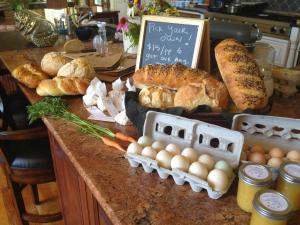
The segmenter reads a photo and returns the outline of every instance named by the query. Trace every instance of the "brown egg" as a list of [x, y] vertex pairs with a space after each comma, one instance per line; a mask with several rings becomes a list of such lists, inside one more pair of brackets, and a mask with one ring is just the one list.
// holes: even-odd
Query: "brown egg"
[[292, 161], [299, 162], [300, 162], [300, 151], [296, 150], [292, 150], [287, 153], [287, 158]]
[[253, 152], [249, 155], [248, 159], [249, 161], [264, 165], [266, 164], [266, 159], [264, 154], [257, 152]]
[[249, 145], [245, 144], [244, 143], [242, 151], [243, 150], [244, 151], [248, 151], [249, 149]]
[[269, 159], [267, 164], [272, 167], [277, 168], [279, 168], [282, 163], [283, 163], [283, 158], [272, 158], [270, 159]]
[[276, 147], [272, 148], [269, 150], [269, 155], [273, 158], [283, 158], [285, 156], [285, 152], [281, 149]]
[[265, 151], [263, 147], [259, 145], [254, 145], [253, 147], [252, 145], [251, 152], [258, 152], [264, 154], [265, 154]]
[[247, 153], [244, 151], [241, 152], [240, 160], [244, 161], [247, 160]]

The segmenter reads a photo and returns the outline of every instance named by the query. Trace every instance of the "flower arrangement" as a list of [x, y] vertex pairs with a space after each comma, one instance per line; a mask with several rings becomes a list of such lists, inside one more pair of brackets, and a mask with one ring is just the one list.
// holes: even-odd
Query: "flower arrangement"
[[169, 3], [163, 0], [150, 0], [150, 2], [146, 4], [141, 4], [141, 0], [129, 0], [128, 5], [128, 9], [127, 16], [129, 17], [122, 17], [119, 22], [117, 26], [117, 32], [121, 32], [131, 41], [132, 45], [133, 46], [137, 46], [139, 41], [140, 27], [140, 20], [143, 15], [161, 15], [174, 16], [178, 16], [179, 14], [176, 8], [172, 7]]

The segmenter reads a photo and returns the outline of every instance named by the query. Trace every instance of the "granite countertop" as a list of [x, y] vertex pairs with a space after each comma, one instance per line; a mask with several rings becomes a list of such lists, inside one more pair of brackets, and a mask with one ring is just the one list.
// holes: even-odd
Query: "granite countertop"
[[[199, 193], [193, 192], [188, 184], [181, 186], [175, 185], [172, 179], [161, 180], [155, 172], [148, 174], [141, 168], [132, 168], [124, 157], [124, 153], [104, 145], [99, 140], [79, 132], [77, 127], [67, 121], [59, 119], [44, 118], [44, 122], [70, 160], [108, 216], [112, 223], [118, 225], [142, 224], [165, 225], [191, 225], [195, 224], [212, 225], [245, 225], [249, 224], [250, 215], [242, 211], [236, 204], [236, 194], [237, 182], [233, 183], [228, 193], [218, 200], [209, 199], [206, 190]], [[297, 104], [300, 100], [300, 94], [297, 94], [294, 98], [290, 99], [275, 97], [271, 115], [290, 116], [288, 117], [300, 118], [300, 109]], [[28, 52], [35, 56], [34, 57], [38, 58], [43, 54], [35, 50], [28, 50], [24, 57], [24, 51], [17, 51], [0, 53], [0, 57], [8, 69], [11, 70], [16, 66], [30, 60], [27, 56]], [[83, 118], [87, 118], [88, 114], [84, 107], [80, 97], [65, 97], [69, 110]], [[94, 122], [115, 131], [120, 131], [132, 136], [137, 137], [137, 130], [132, 126], [121, 126], [114, 123]], [[27, 97], [32, 103], [41, 99], [33, 90], [20, 85]], [[298, 211], [287, 225], [299, 225], [300, 218], [300, 214]], [[44, 49], [44, 51], [49, 51], [52, 49]], [[121, 144], [126, 148], [126, 143]]]

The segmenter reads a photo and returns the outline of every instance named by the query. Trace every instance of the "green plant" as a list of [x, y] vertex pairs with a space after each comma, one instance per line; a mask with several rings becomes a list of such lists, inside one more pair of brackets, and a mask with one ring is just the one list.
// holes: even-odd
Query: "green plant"
[[9, 2], [11, 7], [13, 11], [19, 11], [24, 9], [27, 8], [28, 4], [32, 1], [30, 0], [10, 0]]

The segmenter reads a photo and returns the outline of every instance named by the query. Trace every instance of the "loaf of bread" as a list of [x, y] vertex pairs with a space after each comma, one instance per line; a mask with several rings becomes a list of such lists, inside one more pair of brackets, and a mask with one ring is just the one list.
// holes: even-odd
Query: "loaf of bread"
[[165, 87], [171, 89], [178, 89], [179, 87], [187, 85], [191, 83], [197, 83], [201, 82], [204, 78], [208, 76], [207, 72], [193, 69], [187, 67], [181, 64], [175, 64], [171, 65], [148, 65], [136, 71], [133, 76], [134, 85], [138, 88], [143, 89], [141, 88], [152, 86], [158, 86]]
[[216, 60], [222, 77], [228, 90], [231, 97], [237, 108], [241, 110], [252, 109], [259, 109], [265, 107], [267, 103], [267, 98], [266, 91], [263, 79], [258, 66], [254, 58], [241, 43], [233, 39], [226, 39], [221, 42], [216, 46], [215, 51]]
[[85, 49], [85, 48], [84, 44], [79, 40], [77, 39], [73, 39], [68, 41], [64, 44], [64, 48], [63, 46], [65, 52], [68, 53], [73, 53], [80, 52]]
[[174, 107], [174, 98], [175, 92], [176, 91], [165, 88], [156, 86], [151, 86], [153, 87], [146, 87], [141, 90], [139, 94], [139, 101], [142, 106], [153, 108], [159, 108], [163, 109], [171, 107]]
[[64, 56], [63, 55], [62, 53], [56, 52], [50, 52], [46, 54], [45, 54], [41, 61], [41, 69], [50, 76], [53, 77], [57, 75], [59, 69], [66, 64], [71, 61], [71, 60]]
[[30, 88], [36, 88], [42, 80], [47, 79], [50, 77], [45, 73], [36, 65], [32, 64], [23, 64], [14, 69], [11, 75], [21, 83]]
[[54, 96], [73, 95], [81, 95], [85, 94], [87, 88], [90, 82], [90, 80], [88, 79], [72, 78], [54, 77], [56, 78], [43, 80], [38, 86], [36, 90], [37, 94], [41, 96]]
[[217, 112], [222, 111], [227, 109], [229, 101], [229, 97], [227, 89], [223, 83], [211, 77], [207, 77], [202, 82], [198, 83], [192, 83], [188, 85], [180, 87], [176, 93], [174, 97], [174, 107], [182, 107], [189, 111], [195, 108], [200, 105], [205, 105], [210, 106], [213, 111]]
[[58, 70], [57, 76], [64, 77], [70, 77], [75, 78], [73, 77], [82, 78], [87, 78], [92, 79], [95, 75], [95, 71], [93, 67], [90, 64], [87, 59], [83, 58], [78, 58], [71, 61], [71, 62], [66, 64]]

